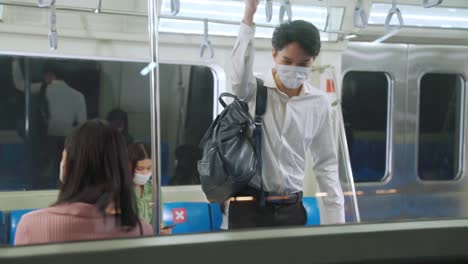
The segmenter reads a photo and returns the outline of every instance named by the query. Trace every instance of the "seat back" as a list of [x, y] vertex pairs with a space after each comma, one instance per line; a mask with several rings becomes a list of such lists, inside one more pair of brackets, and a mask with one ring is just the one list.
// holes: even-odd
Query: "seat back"
[[0, 244], [4, 244], [7, 243], [7, 227], [5, 213], [1, 211], [0, 212]]
[[24, 209], [22, 210], [15, 210], [10, 212], [9, 217], [9, 241], [11, 245], [14, 245], [15, 236], [16, 232], [16, 229], [23, 215], [35, 210], [37, 209]]
[[307, 215], [307, 221], [306, 226], [320, 225], [320, 215], [319, 208], [316, 197], [303, 197], [303, 204], [305, 208]]
[[174, 226], [171, 233], [175, 234], [190, 233], [207, 232], [211, 231], [211, 221], [209, 207], [208, 203], [202, 202], [175, 202], [171, 203], [164, 203], [163, 208], [163, 221], [165, 226], [170, 226], [175, 224], [175, 228]]

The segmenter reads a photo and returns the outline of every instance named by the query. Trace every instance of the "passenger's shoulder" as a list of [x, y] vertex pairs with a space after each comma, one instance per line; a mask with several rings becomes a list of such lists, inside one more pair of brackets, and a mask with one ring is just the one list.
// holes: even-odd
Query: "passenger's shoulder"
[[50, 213], [47, 208], [43, 209], [40, 209], [29, 212], [25, 214], [21, 217], [21, 222], [26, 223], [30, 222], [34, 222], [37, 218], [41, 218], [46, 217], [51, 214]]

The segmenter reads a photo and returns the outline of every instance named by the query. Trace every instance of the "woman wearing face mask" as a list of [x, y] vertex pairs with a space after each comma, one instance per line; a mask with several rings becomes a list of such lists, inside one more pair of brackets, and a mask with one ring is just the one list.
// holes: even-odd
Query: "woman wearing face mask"
[[150, 179], [152, 175], [152, 166], [151, 149], [147, 145], [140, 142], [132, 143], [128, 148], [130, 164], [130, 168], [133, 176], [133, 180], [135, 192], [137, 198], [137, 202], [139, 213], [141, 218], [146, 220], [150, 224], [152, 220], [152, 211], [153, 187]]
[[86, 122], [75, 130], [66, 140], [62, 157], [60, 179], [62, 183], [57, 201], [52, 207], [34, 211], [23, 216], [18, 225], [14, 245], [34, 244], [69, 241], [102, 239], [150, 235], [154, 234], [151, 225], [139, 219], [132, 179], [128, 165], [128, 157], [125, 140], [119, 132], [101, 120], [92, 120]]
[[[326, 94], [307, 82], [310, 72], [310, 68], [319, 54], [321, 46], [320, 31], [312, 24], [301, 19], [280, 24], [275, 29], [272, 38], [272, 57], [274, 64], [270, 69], [266, 69], [263, 79], [267, 92], [267, 103], [262, 126], [262, 174], [255, 175], [247, 187], [232, 198], [229, 207], [229, 229], [264, 226], [304, 225], [306, 221], [306, 213], [302, 203], [302, 192], [306, 163], [313, 161], [313, 169], [320, 191], [328, 194], [323, 199], [325, 209], [323, 213], [324, 224], [344, 222], [344, 198], [338, 175], [338, 161], [332, 128], [331, 115], [332, 111]], [[233, 92], [242, 100], [248, 103], [250, 110], [255, 109], [257, 81], [253, 74], [255, 53], [254, 43], [255, 31], [254, 14], [256, 13], [259, 0], [245, 0], [244, 18], [240, 26], [239, 36], [236, 40], [231, 59], [232, 65], [231, 79]], [[254, 201], [238, 202], [236, 197], [254, 197]], [[311, 153], [312, 161], [307, 160], [307, 152]], [[265, 203], [257, 202], [264, 199]]]
[[[147, 145], [140, 142], [132, 143], [128, 148], [130, 165], [130, 170], [133, 176], [133, 180], [138, 209], [140, 217], [150, 223], [152, 222], [153, 187], [150, 180], [152, 177], [152, 169], [151, 148]], [[161, 227], [161, 235], [168, 235], [172, 233], [172, 227]]]

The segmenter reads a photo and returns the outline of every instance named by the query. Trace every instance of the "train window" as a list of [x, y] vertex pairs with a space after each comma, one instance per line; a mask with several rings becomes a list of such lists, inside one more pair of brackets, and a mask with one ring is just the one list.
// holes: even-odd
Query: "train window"
[[346, 134], [350, 156], [354, 179], [355, 182], [378, 182], [384, 180], [386, 173], [387, 150], [388, 106], [390, 90], [390, 80], [387, 74], [382, 72], [365, 72], [351, 71], [344, 76], [343, 83], [342, 105]]
[[458, 177], [461, 167], [461, 145], [463, 112], [462, 101], [464, 90], [462, 77], [454, 74], [431, 74], [423, 75], [420, 82], [419, 123], [418, 152], [418, 174], [420, 179], [425, 180], [454, 180]]
[[[146, 64], [137, 62], [102, 61], [69, 59], [53, 59], [0, 56], [0, 190], [35, 190], [56, 189], [58, 185], [60, 160], [65, 138], [74, 127], [87, 120], [96, 118], [105, 119], [123, 133], [128, 144], [138, 141], [150, 145], [151, 141], [150, 112], [150, 97], [149, 78], [140, 76], [139, 72]], [[213, 116], [214, 77], [210, 68], [201, 66], [166, 64], [161, 64], [161, 142], [162, 178], [163, 184], [180, 185], [199, 183], [195, 164], [200, 152], [197, 146], [201, 138], [211, 123]], [[59, 85], [62, 89], [56, 89]]]

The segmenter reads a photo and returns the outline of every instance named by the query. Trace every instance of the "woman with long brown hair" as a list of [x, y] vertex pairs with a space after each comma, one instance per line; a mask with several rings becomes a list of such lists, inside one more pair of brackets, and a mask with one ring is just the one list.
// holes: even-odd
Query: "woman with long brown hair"
[[119, 131], [100, 120], [91, 120], [78, 127], [66, 140], [60, 167], [61, 171], [60, 176], [62, 182], [57, 202], [51, 207], [35, 211], [23, 216], [18, 226], [15, 241], [15, 245], [99, 239], [152, 235], [153, 231], [151, 226], [145, 221], [140, 221], [133, 186], [132, 178], [128, 164], [128, 157], [126, 143]]

